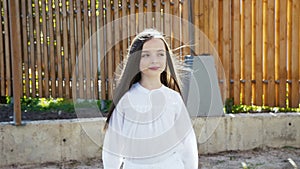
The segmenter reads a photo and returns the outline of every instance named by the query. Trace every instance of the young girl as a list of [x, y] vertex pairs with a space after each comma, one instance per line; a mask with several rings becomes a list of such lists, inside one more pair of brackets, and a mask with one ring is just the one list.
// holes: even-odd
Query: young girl
[[115, 91], [112, 106], [107, 119], [105, 127], [106, 132], [103, 147], [102, 157], [103, 161], [104, 169], [119, 169], [123, 164], [123, 169], [194, 169], [198, 168], [198, 157], [197, 142], [190, 118], [182, 99], [181, 92], [181, 83], [176, 70], [173, 55], [169, 47], [161, 33], [153, 29], [147, 29], [136, 36], [129, 49], [129, 54]]

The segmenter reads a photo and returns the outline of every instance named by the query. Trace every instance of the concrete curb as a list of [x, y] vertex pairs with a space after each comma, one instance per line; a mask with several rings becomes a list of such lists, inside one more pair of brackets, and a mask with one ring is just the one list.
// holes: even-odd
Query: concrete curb
[[[101, 147], [104, 135], [103, 128], [105, 122], [105, 118], [95, 118], [93, 119], [78, 119], [68, 120], [34, 121], [28, 122], [23, 126], [16, 127], [8, 123], [0, 123], [0, 167], [15, 164], [32, 164], [50, 162], [60, 162], [72, 160], [83, 161], [92, 158], [101, 158]], [[196, 134], [198, 138], [198, 146], [200, 154], [216, 153], [224, 151], [237, 150], [248, 150], [256, 148], [272, 147], [277, 148], [288, 146], [300, 148], [300, 113], [280, 113], [276, 114], [268, 113], [262, 114], [240, 114], [234, 115], [230, 114], [222, 117], [201, 117], [193, 119], [193, 123]]]

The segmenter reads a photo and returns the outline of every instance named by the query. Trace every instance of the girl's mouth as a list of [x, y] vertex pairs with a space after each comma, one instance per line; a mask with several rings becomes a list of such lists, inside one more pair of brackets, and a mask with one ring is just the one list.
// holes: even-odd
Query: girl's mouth
[[160, 68], [158, 67], [149, 67], [150, 70], [158, 70]]

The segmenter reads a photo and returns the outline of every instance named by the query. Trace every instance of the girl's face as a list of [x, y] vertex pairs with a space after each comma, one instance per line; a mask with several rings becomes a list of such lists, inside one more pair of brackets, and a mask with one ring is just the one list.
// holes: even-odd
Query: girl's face
[[140, 65], [139, 67], [143, 78], [143, 76], [152, 77], [156, 77], [160, 78], [160, 74], [165, 70], [166, 64], [166, 51], [164, 42], [161, 39], [153, 38], [144, 43], [141, 54]]

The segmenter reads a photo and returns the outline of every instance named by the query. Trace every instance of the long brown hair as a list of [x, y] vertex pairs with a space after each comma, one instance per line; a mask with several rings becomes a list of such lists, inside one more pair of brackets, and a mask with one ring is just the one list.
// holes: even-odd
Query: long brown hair
[[165, 44], [167, 60], [167, 64], [165, 70], [161, 73], [160, 78], [162, 84], [174, 90], [179, 92], [181, 95], [181, 81], [178, 75], [177, 70], [175, 67], [176, 63], [171, 50], [165, 39], [161, 33], [154, 29], [147, 29], [137, 35], [133, 40], [130, 46], [126, 61], [124, 61], [124, 66], [118, 79], [116, 89], [114, 90], [113, 101], [109, 110], [105, 126], [104, 125], [104, 130], [107, 130], [110, 119], [113, 113], [115, 108], [119, 101], [122, 97], [131, 87], [135, 83], [139, 82], [141, 79], [141, 73], [139, 69], [140, 60], [141, 58], [141, 54], [144, 43], [153, 38], [158, 38], [162, 40]]

